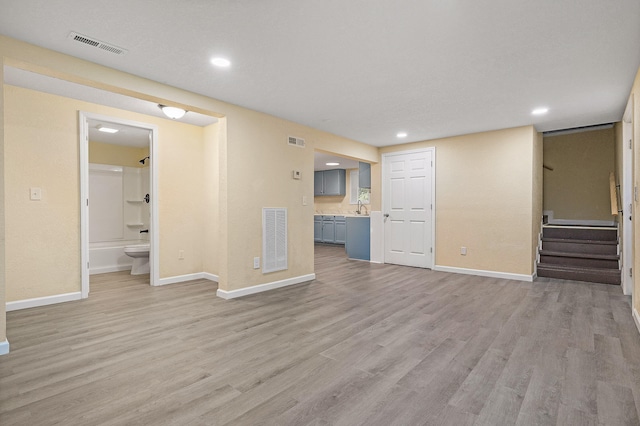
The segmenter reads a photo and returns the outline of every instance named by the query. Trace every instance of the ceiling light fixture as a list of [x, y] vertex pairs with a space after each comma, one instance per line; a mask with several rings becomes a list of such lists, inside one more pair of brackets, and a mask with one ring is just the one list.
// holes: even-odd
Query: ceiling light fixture
[[533, 115], [542, 115], [547, 113], [548, 112], [548, 108], [544, 107], [540, 107], [535, 109], [530, 113]]
[[341, 164], [337, 162], [328, 162], [327, 161], [326, 166], [338, 166]]
[[116, 133], [120, 130], [100, 125], [97, 126], [98, 131], [108, 133], [114, 134], [112, 133]]
[[228, 59], [220, 57], [216, 57], [212, 59], [211, 58], [211, 63], [216, 66], [221, 67], [228, 67], [232, 64], [231, 63]]
[[183, 109], [175, 107], [168, 106], [162, 105], [159, 104], [158, 106], [167, 117], [171, 119], [179, 119], [183, 117], [186, 113], [187, 111]]
[[407, 137], [408, 134], [405, 132], [398, 132], [396, 136], [399, 138], [403, 138]]

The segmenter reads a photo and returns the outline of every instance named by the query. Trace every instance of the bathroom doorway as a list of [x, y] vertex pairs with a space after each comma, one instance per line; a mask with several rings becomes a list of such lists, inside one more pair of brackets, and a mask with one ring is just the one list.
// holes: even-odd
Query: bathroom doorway
[[158, 129], [155, 125], [84, 112], [80, 113], [81, 241], [82, 298], [87, 298], [90, 290], [90, 278], [91, 274], [129, 270], [134, 261], [134, 270], [147, 260], [124, 255], [124, 246], [131, 248], [149, 244], [149, 284], [156, 285], [159, 274], [158, 261], [158, 237], [157, 170], [155, 159], [157, 148]]

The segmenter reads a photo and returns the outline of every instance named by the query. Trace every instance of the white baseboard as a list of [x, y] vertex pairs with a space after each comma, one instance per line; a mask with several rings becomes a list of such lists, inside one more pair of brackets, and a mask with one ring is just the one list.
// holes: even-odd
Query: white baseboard
[[102, 274], [104, 273], [119, 272], [129, 270], [131, 270], [132, 265], [119, 265], [115, 266], [96, 268], [91, 268], [89, 272], [90, 275]]
[[534, 278], [534, 275], [518, 274], [484, 270], [479, 270], [463, 268], [435, 265], [432, 270], [437, 271], [454, 273], [479, 276], [505, 279], [532, 282]]
[[638, 312], [634, 307], [632, 310], [632, 315], [634, 319], [636, 326], [638, 328], [639, 334], [640, 332], [640, 315]]
[[297, 284], [310, 281], [315, 279], [315, 274], [309, 274], [300, 276], [278, 281], [258, 285], [229, 291], [218, 289], [217, 292], [217, 296], [226, 299], [231, 299], [253, 294], [259, 293], [283, 287]]
[[213, 274], [201, 272], [202, 273], [197, 273], [189, 274], [178, 276], [163, 278], [159, 279], [157, 286], [167, 285], [177, 283], [200, 279], [205, 279], [217, 282], [219, 281], [219, 277]]
[[74, 292], [72, 293], [60, 294], [56, 295], [8, 302], [6, 304], [6, 312], [12, 311], [55, 304], [65, 302], [79, 300], [82, 298], [81, 292]]
[[214, 274], [208, 273], [204, 272], [206, 273], [203, 273], [203, 278], [206, 279], [211, 280], [209, 281], [219, 282], [219, 276]]
[[5, 339], [3, 342], [0, 342], [0, 356], [3, 355], [5, 355], [9, 353], [10, 346], [8, 340]]

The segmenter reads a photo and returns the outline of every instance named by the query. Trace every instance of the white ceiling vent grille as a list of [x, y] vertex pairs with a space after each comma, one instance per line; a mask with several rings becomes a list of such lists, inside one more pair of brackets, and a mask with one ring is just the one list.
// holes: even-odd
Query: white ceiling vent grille
[[304, 139], [290, 136], [288, 138], [288, 144], [292, 146], [295, 146], [303, 148], [305, 147], [305, 143]]
[[124, 55], [128, 52], [126, 49], [118, 47], [114, 45], [103, 42], [91, 37], [74, 32], [71, 32], [68, 38], [76, 42], [82, 43], [86, 45], [94, 47], [105, 51], [119, 55]]

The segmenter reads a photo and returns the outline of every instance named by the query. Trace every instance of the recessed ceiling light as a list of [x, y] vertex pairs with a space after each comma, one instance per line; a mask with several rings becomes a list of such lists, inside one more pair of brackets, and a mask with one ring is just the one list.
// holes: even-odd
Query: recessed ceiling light
[[231, 63], [228, 59], [220, 57], [216, 57], [212, 59], [211, 58], [211, 63], [216, 66], [221, 67], [228, 67], [232, 64]]
[[408, 134], [405, 132], [398, 132], [396, 136], [399, 138], [403, 138], [407, 137]]
[[531, 113], [533, 115], [542, 115], [547, 113], [548, 112], [548, 108], [544, 107], [534, 109]]
[[328, 162], [327, 161], [326, 166], [338, 166], [341, 164], [337, 162]]
[[116, 133], [120, 130], [117, 129], [106, 127], [102, 125], [98, 125], [97, 127], [98, 131], [108, 133]]

